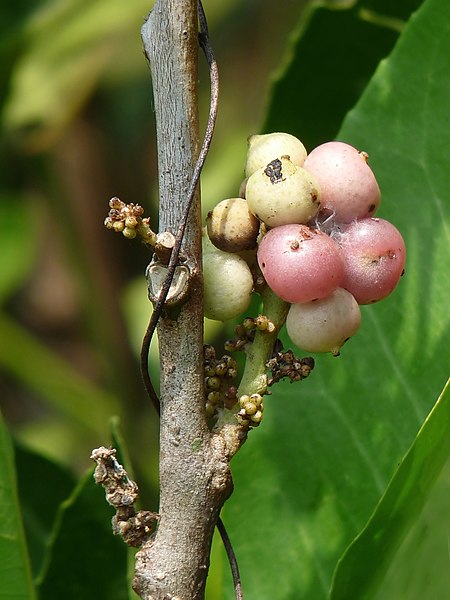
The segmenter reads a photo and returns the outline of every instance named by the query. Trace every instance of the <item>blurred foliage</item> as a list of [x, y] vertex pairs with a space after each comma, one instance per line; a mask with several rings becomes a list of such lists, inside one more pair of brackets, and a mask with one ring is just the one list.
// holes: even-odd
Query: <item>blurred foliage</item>
[[[12, 545], [2, 549], [15, 560], [18, 598], [29, 598], [30, 572], [39, 579], [42, 597], [125, 598], [126, 552], [109, 534], [109, 509], [87, 470], [91, 448], [110, 444], [110, 416], [119, 415], [146, 506], [157, 506], [158, 423], [141, 384], [137, 355], [150, 311], [143, 274], [150, 255], [146, 249], [102, 228], [111, 195], [142, 204], [153, 219], [157, 218], [157, 170], [150, 74], [140, 46], [139, 28], [152, 4], [143, 0], [19, 0], [0, 7], [0, 256], [0, 408], [17, 442], [18, 487], [31, 562], [28, 566], [15, 489], [12, 448], [3, 424], [0, 430], [6, 496], [16, 500], [2, 508], [11, 517]], [[233, 466], [236, 490], [225, 512], [240, 561], [248, 598], [325, 598], [337, 558], [362, 530], [443, 385], [448, 369], [443, 360], [447, 327], [444, 229], [448, 175], [442, 165], [448, 152], [446, 114], [450, 93], [448, 78], [449, 42], [444, 33], [449, 11], [436, 0], [425, 0], [430, 20], [427, 30], [418, 26], [418, 38], [388, 72], [378, 71], [368, 94], [340, 129], [342, 120], [362, 94], [380, 62], [390, 53], [421, 0], [376, 0], [311, 2], [303, 17], [304, 1], [287, 0], [278, 8], [269, 0], [204, 0], [221, 76], [221, 98], [215, 135], [202, 180], [203, 209], [205, 214], [219, 199], [236, 195], [243, 173], [247, 136], [261, 129], [291, 131], [311, 146], [337, 135], [368, 150], [385, 195], [380, 215], [391, 219], [405, 234], [409, 251], [408, 273], [392, 303], [368, 308], [361, 333], [346, 350], [341, 362], [322, 357], [319, 376], [304, 383], [302, 394], [315, 400], [299, 403], [296, 389], [282, 384], [259, 432], [254, 433]], [[448, 576], [434, 568], [432, 584], [419, 568], [443, 563], [439, 523], [428, 506], [407, 539], [386, 580], [383, 599], [411, 600], [448, 587]], [[215, 539], [208, 588], [209, 600], [230, 597], [230, 578], [223, 550]], [[80, 556], [80, 548], [96, 546], [96, 565], [115, 564], [113, 589], [98, 590], [90, 556]], [[430, 501], [445, 515], [449, 494], [448, 476], [441, 479]], [[199, 65], [201, 122], [205, 122], [209, 99], [207, 68]], [[227, 333], [215, 323], [206, 321], [207, 342], [221, 341]], [[78, 564], [70, 581], [60, 579], [57, 560]], [[52, 481], [52, 502], [47, 501], [46, 488], [33, 493], [35, 482]], [[153, 347], [149, 366], [157, 380], [157, 355]], [[420, 557], [429, 549], [430, 559], [414, 557], [414, 544], [421, 544]], [[296, 431], [298, 437], [286, 434], [286, 413]], [[433, 247], [433, 267], [420, 256]], [[406, 574], [412, 560], [418, 567], [413, 581]], [[418, 119], [431, 111], [437, 125]], [[420, 484], [418, 471], [411, 470], [409, 482]], [[75, 488], [73, 471], [83, 475]], [[403, 197], [415, 208], [405, 212]], [[418, 146], [425, 151], [408, 156]]]
[[[319, 124], [316, 144], [335, 136], [367, 151], [384, 196], [378, 215], [392, 221], [404, 235], [408, 253], [406, 275], [392, 296], [376, 305], [363, 307], [362, 328], [343, 350], [340, 359], [320, 356], [313, 375], [299, 386], [281, 385], [265, 404], [268, 417], [232, 463], [235, 491], [223, 513], [240, 559], [244, 587], [249, 598], [372, 598], [375, 584], [379, 584], [406, 531], [414, 521], [448, 455], [450, 411], [447, 397], [430, 417], [428, 434], [415, 437], [421, 424], [442, 391], [449, 374], [448, 359], [449, 314], [448, 309], [448, 200], [449, 174], [441, 167], [448, 159], [448, 131], [442, 127], [450, 98], [448, 21], [450, 11], [436, 0], [427, 0], [405, 26], [388, 59], [355, 63], [359, 78], [364, 65], [366, 78], [376, 61], [379, 65], [360, 98], [339, 129], [343, 103], [349, 101], [347, 85], [354, 62], [336, 61], [332, 83], [342, 74], [344, 89], [336, 86], [328, 97], [328, 78], [320, 84], [325, 98], [304, 114], [310, 99], [299, 97], [296, 110], [285, 109], [292, 103], [292, 89], [316, 89], [322, 58], [312, 40], [325, 40], [326, 47], [339, 47], [339, 57], [362, 42], [367, 32], [363, 0], [334, 13], [319, 3], [311, 8], [306, 34], [293, 39], [291, 59], [275, 82], [266, 124], [300, 134], [309, 117]], [[353, 21], [351, 32], [361, 20], [361, 36], [343, 37], [338, 23]], [[449, 578], [444, 571], [436, 582], [429, 581], [428, 597], [436, 597]], [[379, 24], [372, 34], [385, 41], [393, 30]], [[263, 524], [257, 535], [249, 536], [244, 524], [249, 521]], [[264, 579], [254, 567], [255, 555], [264, 567]], [[370, 54], [386, 47], [371, 39]], [[409, 598], [384, 591], [383, 599]], [[440, 488], [449, 502], [449, 485]], [[377, 16], [377, 22], [389, 23], [390, 19]], [[429, 532], [431, 538], [441, 535], [437, 529]], [[333, 573], [340, 559], [330, 597]], [[424, 574], [430, 565], [423, 563]], [[409, 448], [408, 458], [401, 459]]]
[[[156, 420], [142, 387], [136, 359], [150, 310], [143, 275], [149, 256], [148, 250], [103, 230], [108, 198], [114, 195], [142, 204], [156, 220], [157, 183], [154, 128], [149, 70], [142, 52], [139, 28], [151, 6], [148, 1], [61, 0], [36, 2], [19, 2], [2, 6], [1, 80], [0, 197], [1, 252], [5, 262], [0, 274], [0, 391], [2, 408], [16, 435], [32, 446], [76, 466], [87, 465], [88, 449], [107, 435], [107, 417], [113, 413], [121, 414], [131, 439], [140, 440], [131, 451], [140, 459], [143, 447], [147, 471], [149, 454], [156, 473]], [[274, 25], [269, 19], [270, 2], [204, 2], [221, 70], [222, 84], [221, 114], [203, 183], [204, 211], [224, 196], [234, 195], [239, 185], [245, 154], [245, 137], [257, 129], [263, 110], [260, 100], [268, 71], [278, 62], [292, 17], [299, 15], [301, 4], [292, 1], [289, 14]], [[206, 67], [200, 64], [200, 106], [202, 121], [206, 116], [209, 87]], [[218, 333], [218, 326], [212, 322], [206, 327], [212, 338]], [[251, 87], [245, 70], [252, 68]], [[250, 43], [247, 30], [253, 30], [254, 40]]]

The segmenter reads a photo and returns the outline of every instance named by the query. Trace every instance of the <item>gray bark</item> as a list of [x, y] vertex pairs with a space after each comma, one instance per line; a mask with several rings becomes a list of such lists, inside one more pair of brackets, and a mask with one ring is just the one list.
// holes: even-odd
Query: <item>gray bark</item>
[[[187, 301], [180, 307], [162, 315], [158, 327], [161, 369], [160, 490], [160, 523], [154, 538], [137, 553], [133, 587], [144, 600], [203, 599], [212, 535], [221, 506], [231, 492], [232, 485], [228, 462], [229, 454], [223, 436], [211, 434], [207, 427], [204, 407], [203, 354], [203, 303], [201, 257], [201, 220], [198, 194], [192, 208], [181, 252], [192, 266], [190, 293]], [[158, 160], [160, 195], [160, 231], [168, 230], [175, 234], [183, 214], [194, 164], [199, 150], [197, 102], [197, 0], [158, 0], [142, 29], [144, 46], [151, 65], [157, 126]]]

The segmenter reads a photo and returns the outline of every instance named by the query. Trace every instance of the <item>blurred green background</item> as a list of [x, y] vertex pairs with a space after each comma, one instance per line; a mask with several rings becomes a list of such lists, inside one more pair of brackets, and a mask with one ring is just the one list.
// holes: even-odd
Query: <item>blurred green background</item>
[[[157, 421], [144, 391], [138, 368], [138, 352], [150, 310], [143, 273], [151, 255], [145, 247], [103, 229], [110, 196], [142, 204], [157, 226], [157, 179], [155, 131], [150, 72], [142, 51], [139, 29], [152, 4], [143, 0], [23, 0], [0, 7], [1, 43], [0, 242], [0, 407], [15, 436], [43, 453], [81, 470], [88, 466], [91, 447], [109, 442], [109, 417], [118, 413], [134, 460], [150, 492], [155, 492], [157, 453]], [[275, 19], [270, 0], [206, 0], [204, 4], [221, 75], [221, 98], [216, 132], [202, 182], [204, 212], [222, 198], [236, 195], [242, 177], [247, 135], [260, 130], [270, 75], [283, 57], [285, 42], [305, 3], [291, 0]], [[209, 98], [208, 71], [201, 60], [199, 79], [201, 123], [205, 123]], [[221, 331], [211, 322], [207, 329], [212, 338]]]

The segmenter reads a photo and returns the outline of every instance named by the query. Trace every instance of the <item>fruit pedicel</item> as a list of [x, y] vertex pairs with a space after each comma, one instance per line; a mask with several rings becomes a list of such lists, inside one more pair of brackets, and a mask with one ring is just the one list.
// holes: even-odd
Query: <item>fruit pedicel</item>
[[205, 316], [222, 321], [234, 318], [247, 310], [254, 290], [253, 282], [262, 278], [275, 295], [290, 304], [286, 320], [286, 328], [291, 341], [306, 352], [331, 352], [337, 356], [342, 346], [358, 329], [361, 317], [359, 305], [376, 302], [386, 297], [395, 289], [404, 270], [406, 253], [403, 239], [399, 231], [388, 221], [374, 216], [380, 204], [381, 194], [377, 181], [368, 163], [368, 155], [345, 142], [335, 141], [322, 144], [308, 153], [299, 139], [285, 132], [250, 136], [245, 172], [246, 178], [241, 186], [240, 197], [223, 200], [208, 214], [204, 237]]

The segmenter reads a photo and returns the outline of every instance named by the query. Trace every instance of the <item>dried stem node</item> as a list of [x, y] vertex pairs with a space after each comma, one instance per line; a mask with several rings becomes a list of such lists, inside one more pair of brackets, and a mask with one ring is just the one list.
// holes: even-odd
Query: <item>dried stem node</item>
[[112, 448], [100, 447], [92, 451], [91, 457], [97, 464], [94, 474], [94, 479], [97, 484], [101, 484], [104, 488], [107, 502], [117, 510], [112, 520], [113, 534], [121, 536], [127, 545], [138, 547], [142, 546], [150, 537], [152, 529], [159, 517], [157, 513], [149, 511], [135, 511], [134, 504], [137, 500], [139, 491], [136, 483], [130, 479], [126, 471], [116, 458], [116, 450]]

